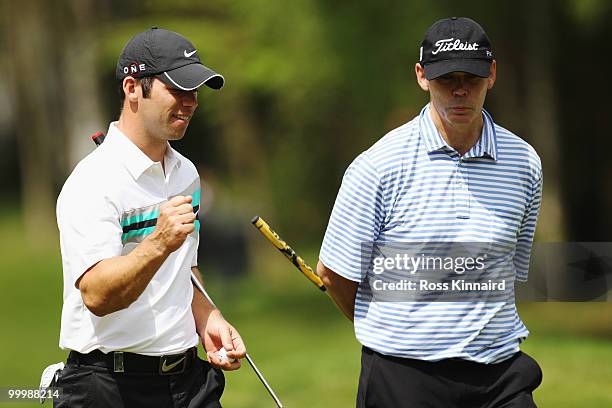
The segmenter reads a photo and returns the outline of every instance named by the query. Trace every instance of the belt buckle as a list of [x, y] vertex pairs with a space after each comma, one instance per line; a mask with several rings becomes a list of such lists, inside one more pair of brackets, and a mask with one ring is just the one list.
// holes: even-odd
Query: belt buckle
[[179, 374], [183, 373], [186, 369], [187, 363], [187, 352], [183, 353], [170, 355], [161, 355], [159, 362], [159, 369], [158, 371], [160, 375], [168, 375]]
[[119, 351], [115, 352], [113, 352], [113, 362], [114, 370], [112, 370], [116, 373], [123, 373], [125, 372], [124, 365], [124, 357], [123, 352]]

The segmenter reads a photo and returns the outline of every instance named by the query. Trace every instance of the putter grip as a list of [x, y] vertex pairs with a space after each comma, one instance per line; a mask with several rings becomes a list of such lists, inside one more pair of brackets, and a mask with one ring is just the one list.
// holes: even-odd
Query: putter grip
[[327, 291], [320, 277], [314, 273], [311, 267], [307, 265], [301, 257], [288, 245], [280, 238], [276, 232], [272, 230], [268, 224], [260, 217], [256, 215], [251, 222], [267, 240], [271, 242], [280, 252], [314, 284], [322, 291]]
[[97, 132], [91, 136], [91, 138], [97, 146], [101, 145], [105, 138], [105, 135], [101, 132]]

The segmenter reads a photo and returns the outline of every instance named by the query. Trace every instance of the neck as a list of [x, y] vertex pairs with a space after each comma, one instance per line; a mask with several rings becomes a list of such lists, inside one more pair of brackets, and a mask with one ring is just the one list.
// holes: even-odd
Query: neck
[[167, 142], [164, 140], [156, 139], [147, 133], [143, 126], [142, 126], [133, 118], [129, 118], [122, 114], [117, 124], [118, 129], [129, 139], [146, 155], [154, 162], [163, 162], [167, 147]]
[[437, 129], [440, 133], [447, 144], [453, 148], [462, 156], [476, 144], [481, 134], [483, 126], [483, 121], [482, 114], [479, 115], [471, 122], [463, 124], [454, 124], [442, 119], [434, 105], [432, 103], [429, 112], [430, 110], [430, 115]]

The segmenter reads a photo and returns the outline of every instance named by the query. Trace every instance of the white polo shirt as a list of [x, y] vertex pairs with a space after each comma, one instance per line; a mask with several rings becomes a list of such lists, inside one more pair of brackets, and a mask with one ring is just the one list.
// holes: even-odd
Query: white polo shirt
[[190, 161], [169, 146], [164, 160], [165, 174], [161, 163], [152, 161], [116, 127], [115, 122], [110, 124], [104, 143], [80, 162], [66, 181], [57, 201], [57, 218], [60, 235], [64, 283], [60, 340], [59, 347], [85, 353], [98, 349], [104, 352], [125, 351], [148, 355], [160, 355], [180, 352], [197, 344], [198, 340], [191, 308], [193, 289], [190, 279], [191, 267], [197, 265], [197, 251], [199, 239], [199, 221], [195, 222], [196, 228], [179, 249], [173, 252], [161, 266], [139, 298], [127, 308], [99, 318], [87, 309], [75, 284], [79, 277], [91, 266], [104, 259], [128, 254], [154, 229], [161, 205], [176, 195], [193, 195], [194, 212], [198, 210], [200, 201], [200, 183], [196, 168]]

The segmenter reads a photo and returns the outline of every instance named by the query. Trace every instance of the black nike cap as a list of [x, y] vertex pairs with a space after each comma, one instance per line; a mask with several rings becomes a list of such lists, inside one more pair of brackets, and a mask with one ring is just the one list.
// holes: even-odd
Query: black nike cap
[[203, 65], [196, 49], [191, 42], [181, 35], [169, 30], [154, 27], [134, 36], [125, 46], [118, 60], [116, 70], [116, 76], [118, 80], [122, 80], [127, 76], [138, 78], [154, 76], [172, 88], [191, 91], [196, 89], [204, 84], [213, 89], [220, 89], [224, 84], [224, 77], [213, 70]]

